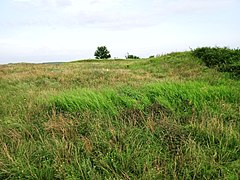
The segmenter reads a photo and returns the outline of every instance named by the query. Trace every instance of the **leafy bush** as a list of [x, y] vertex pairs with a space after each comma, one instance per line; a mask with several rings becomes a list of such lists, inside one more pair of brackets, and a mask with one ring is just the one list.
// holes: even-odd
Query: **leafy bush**
[[230, 73], [239, 77], [240, 77], [240, 49], [230, 49], [226, 47], [222, 48], [218, 47], [211, 48], [213, 47], [200, 47], [202, 48], [197, 48], [194, 50], [192, 50], [192, 54], [196, 57], [202, 60], [206, 65], [207, 66], [211, 68], [215, 68], [220, 71], [225, 72], [230, 72]]
[[141, 59], [137, 56], [128, 54], [124, 57], [126, 57], [126, 59]]

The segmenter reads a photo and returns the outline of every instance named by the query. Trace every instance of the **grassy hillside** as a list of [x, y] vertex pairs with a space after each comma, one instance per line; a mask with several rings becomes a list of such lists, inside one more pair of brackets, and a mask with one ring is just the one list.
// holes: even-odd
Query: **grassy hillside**
[[189, 52], [173, 53], [156, 58], [137, 60], [112, 60], [84, 61], [60, 64], [28, 64], [0, 65], [0, 179], [121, 179], [240, 179], [240, 82], [229, 75], [207, 67]]

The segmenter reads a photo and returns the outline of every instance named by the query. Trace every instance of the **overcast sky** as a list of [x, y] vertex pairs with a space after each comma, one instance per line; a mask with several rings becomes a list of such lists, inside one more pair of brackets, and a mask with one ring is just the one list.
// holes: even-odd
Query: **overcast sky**
[[201, 46], [227, 46], [231, 48], [235, 48], [239, 47], [240, 41], [240, 0], [0, 0], [0, 64], [18, 62], [36, 62], [67, 61], [81, 59], [94, 58], [94, 53], [97, 46], [106, 45], [113, 57], [123, 58], [127, 52], [142, 57], [176, 51], [187, 50]]

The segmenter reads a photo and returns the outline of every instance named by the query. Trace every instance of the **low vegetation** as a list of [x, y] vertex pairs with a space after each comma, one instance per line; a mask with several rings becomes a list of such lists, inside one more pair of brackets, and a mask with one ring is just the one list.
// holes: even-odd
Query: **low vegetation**
[[160, 179], [239, 179], [240, 175], [240, 82], [228, 72], [219, 72], [218, 69], [206, 67], [202, 62], [204, 60], [192, 52], [170, 53], [156, 58], [135, 60], [106, 60], [82, 61], [60, 64], [22, 64], [0, 65], [0, 179]]
[[226, 47], [225, 48], [215, 47], [214, 48], [208, 47], [201, 47], [203, 48], [198, 48], [192, 51], [192, 52], [195, 57], [199, 58], [209, 67], [215, 68], [220, 71], [224, 72], [228, 72], [232, 75], [238, 78], [240, 78], [240, 49], [230, 49]]
[[127, 59], [140, 59], [140, 57], [130, 54], [128, 54], [124, 57]]

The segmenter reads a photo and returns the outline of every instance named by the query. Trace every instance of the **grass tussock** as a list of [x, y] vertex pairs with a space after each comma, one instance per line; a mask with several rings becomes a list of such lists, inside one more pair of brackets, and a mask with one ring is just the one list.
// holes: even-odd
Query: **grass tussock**
[[230, 77], [228, 73], [221, 73], [213, 69], [207, 68], [189, 52], [173, 53], [156, 58], [139, 60], [103, 61], [91, 61], [60, 64], [37, 65], [29, 64], [7, 65], [0, 66], [0, 179], [6, 179], [148, 179], [239, 179], [240, 173], [240, 126], [239, 122], [240, 86], [239, 81]]
[[150, 84], [137, 89], [128, 86], [119, 88], [118, 90], [107, 89], [99, 91], [87, 89], [77, 89], [69, 92], [65, 92], [51, 98], [49, 108], [55, 107], [60, 112], [69, 112], [73, 113], [76, 112], [81, 113], [87, 111], [93, 112], [94, 113], [107, 114], [111, 116], [118, 116], [124, 111], [135, 112], [139, 114], [141, 110], [143, 114], [153, 111], [166, 112], [170, 113], [180, 119], [189, 117], [193, 115], [201, 117], [202, 113], [206, 110], [213, 115], [226, 116], [226, 120], [236, 119], [238, 115], [238, 105], [240, 102], [238, 88], [223, 86], [211, 86], [201, 83], [187, 82], [189, 83], [172, 83]]

